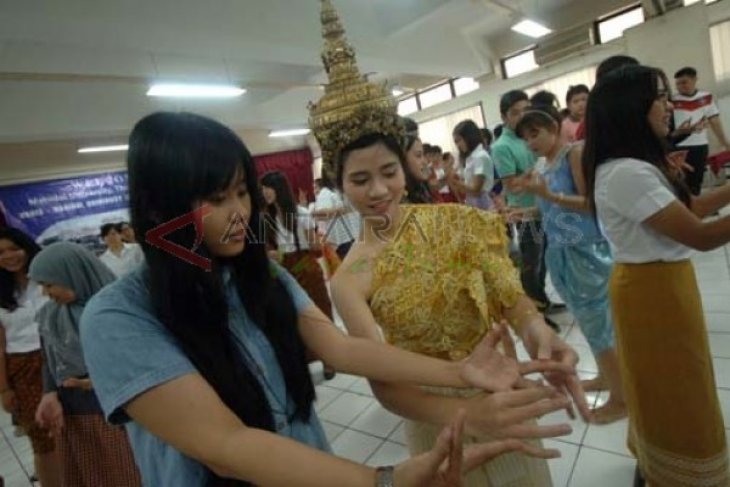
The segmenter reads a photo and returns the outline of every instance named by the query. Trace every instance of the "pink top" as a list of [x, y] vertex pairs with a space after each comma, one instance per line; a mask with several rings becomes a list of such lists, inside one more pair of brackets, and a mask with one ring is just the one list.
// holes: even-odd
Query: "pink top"
[[581, 123], [580, 121], [573, 121], [570, 117], [566, 117], [562, 122], [561, 133], [561, 138], [563, 142], [567, 144], [574, 143], [576, 140], [576, 133]]

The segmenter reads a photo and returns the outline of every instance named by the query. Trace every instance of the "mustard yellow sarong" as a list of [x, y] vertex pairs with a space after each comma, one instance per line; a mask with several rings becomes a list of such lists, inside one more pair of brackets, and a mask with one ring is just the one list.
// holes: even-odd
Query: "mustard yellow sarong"
[[[449, 360], [460, 360], [467, 357], [491, 327], [493, 321], [501, 319], [504, 308], [514, 306], [523, 292], [518, 274], [508, 257], [506, 228], [503, 219], [496, 214], [459, 204], [402, 206], [404, 213], [397, 235], [379, 255], [374, 268], [371, 308], [389, 343], [407, 350]], [[552, 483], [546, 461], [528, 457], [522, 454], [506, 454], [468, 475], [464, 487], [551, 487]], [[406, 438], [411, 455], [415, 455], [431, 449], [441, 429], [433, 425], [406, 420]], [[449, 396], [469, 394], [469, 391], [429, 387], [428, 392]], [[465, 444], [484, 441], [489, 438], [466, 437]]]
[[718, 400], [702, 305], [692, 264], [688, 260], [674, 263], [616, 264], [611, 279], [610, 290], [619, 357], [630, 421], [628, 442], [648, 483], [653, 487], [726, 487], [730, 485], [724, 423]]

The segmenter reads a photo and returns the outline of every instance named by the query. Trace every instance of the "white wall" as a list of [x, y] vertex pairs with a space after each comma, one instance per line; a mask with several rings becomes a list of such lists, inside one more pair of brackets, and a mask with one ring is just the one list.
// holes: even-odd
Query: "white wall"
[[599, 63], [607, 57], [617, 54], [626, 54], [634, 56], [644, 63], [664, 69], [670, 78], [678, 68], [688, 65], [696, 67], [699, 71], [701, 88], [712, 91], [717, 96], [727, 134], [730, 135], [730, 82], [715, 84], [708, 29], [710, 25], [730, 19], [730, 0], [723, 0], [708, 6], [701, 4], [675, 10], [664, 16], [652, 19], [626, 32], [624, 37], [604, 45], [594, 46], [569, 58], [515, 78], [504, 80], [494, 77], [480, 80], [481, 86], [479, 90], [411, 115], [417, 121], [422, 122], [439, 117], [482, 102], [489, 128], [501, 122], [498, 106], [500, 95], [512, 89], [523, 89], [544, 81]]
[[[48, 141], [44, 142], [12, 143], [0, 144], [0, 185], [5, 185], [31, 181], [76, 176], [124, 169], [126, 165], [126, 153], [122, 152], [109, 153], [77, 154], [77, 143], [68, 141]], [[304, 148], [309, 145], [309, 139], [303, 136], [273, 139], [268, 137], [268, 131], [258, 130], [242, 130], [237, 132], [253, 155], [258, 155], [281, 151]], [[120, 138], [112, 141], [119, 144], [125, 138]]]

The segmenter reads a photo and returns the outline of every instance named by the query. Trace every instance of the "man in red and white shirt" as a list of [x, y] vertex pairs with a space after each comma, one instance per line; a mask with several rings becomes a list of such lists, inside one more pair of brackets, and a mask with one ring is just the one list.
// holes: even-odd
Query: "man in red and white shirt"
[[676, 72], [674, 76], [677, 93], [671, 98], [674, 106], [674, 126], [681, 129], [691, 129], [690, 135], [676, 145], [677, 149], [688, 150], [686, 161], [694, 168], [694, 171], [686, 173], [686, 181], [692, 193], [696, 195], [700, 193], [706, 167], [709, 149], [707, 131], [708, 124], [725, 150], [730, 150], [730, 144], [725, 136], [715, 100], [711, 93], [697, 90], [697, 71], [691, 67], [685, 67]]

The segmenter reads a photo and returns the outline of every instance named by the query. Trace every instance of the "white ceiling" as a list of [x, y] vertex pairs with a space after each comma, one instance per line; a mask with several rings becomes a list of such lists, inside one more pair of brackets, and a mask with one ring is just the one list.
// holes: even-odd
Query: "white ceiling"
[[[100, 139], [124, 138], [136, 120], [154, 110], [189, 110], [211, 115], [240, 131], [284, 128], [306, 124], [307, 103], [321, 96], [317, 84], [324, 80], [320, 59], [319, 0], [0, 0], [0, 164], [2, 143], [56, 140], [74, 141], [79, 144]], [[626, 0], [409, 0], [334, 0], [358, 57], [362, 72], [374, 72], [374, 79], [420, 87], [449, 76], [488, 76], [499, 56], [534, 42], [508, 30], [520, 12], [559, 30], [590, 19], [629, 2]], [[218, 82], [236, 81], [249, 89], [240, 99], [216, 101], [175, 101], [146, 98], [145, 91], [151, 80]]]

